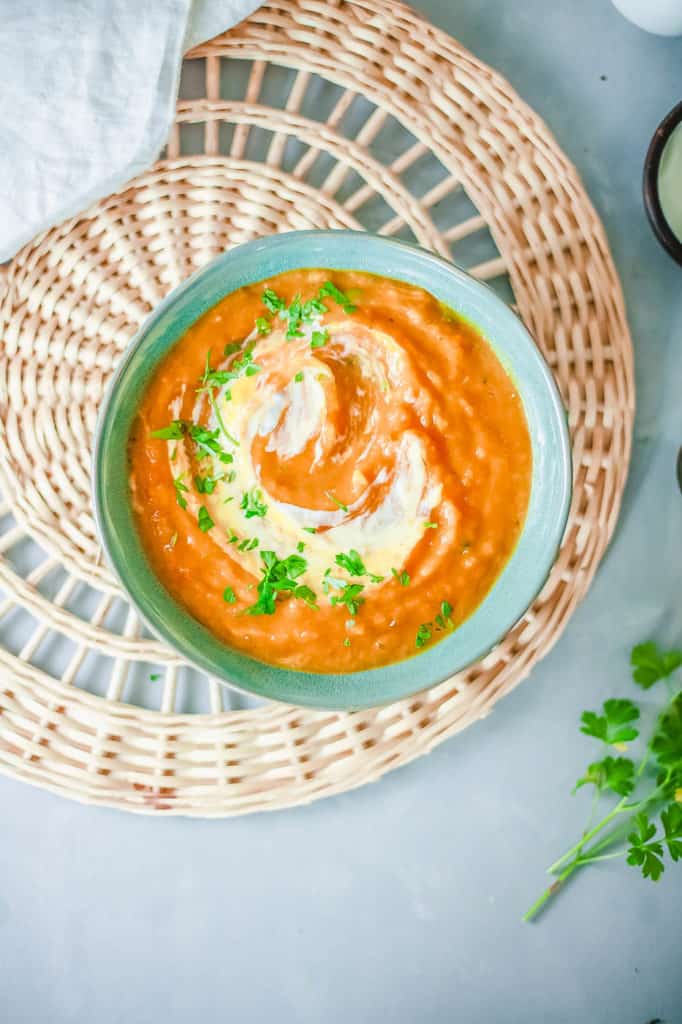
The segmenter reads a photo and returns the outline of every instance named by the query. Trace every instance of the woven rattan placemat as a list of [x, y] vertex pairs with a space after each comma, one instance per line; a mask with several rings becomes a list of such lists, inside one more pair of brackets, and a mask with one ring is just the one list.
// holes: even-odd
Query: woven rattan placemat
[[[185, 63], [178, 117], [164, 159], [124, 190], [25, 247], [10, 266], [1, 308], [0, 417], [0, 771], [81, 800], [138, 811], [212, 816], [289, 806], [363, 784], [423, 753], [488, 712], [556, 642], [593, 577], [616, 521], [629, 458], [634, 404], [631, 344], [619, 284], [600, 223], [573, 168], [546, 128], [503, 79], [408, 9], [390, 0], [298, 0], [264, 7], [233, 31], [196, 49]], [[145, 631], [102, 562], [91, 510], [89, 459], [93, 428], [104, 387], [131, 335], [166, 292], [224, 248], [266, 233], [308, 227], [360, 227], [418, 241], [466, 267], [515, 304], [552, 366], [568, 408], [574, 453], [575, 492], [570, 520], [557, 564], [539, 599], [498, 648], [480, 663], [445, 683], [385, 708], [349, 714], [323, 713], [251, 702], [192, 671]]]

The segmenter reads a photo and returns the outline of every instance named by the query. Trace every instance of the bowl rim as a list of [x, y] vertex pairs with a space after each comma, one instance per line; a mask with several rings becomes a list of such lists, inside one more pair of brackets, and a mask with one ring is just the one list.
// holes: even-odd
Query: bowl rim
[[662, 210], [658, 186], [658, 176], [660, 164], [665, 147], [673, 132], [682, 121], [682, 100], [673, 107], [656, 128], [646, 154], [643, 171], [643, 194], [645, 210], [653, 231], [659, 242], [668, 253], [678, 264], [682, 265], [682, 242], [673, 232]]
[[[523, 616], [545, 586], [556, 560], [568, 520], [573, 490], [572, 451], [565, 409], [550, 367], [520, 317], [487, 285], [445, 258], [410, 242], [349, 229], [306, 229], [261, 237], [225, 250], [176, 287], [151, 311], [129, 342], [103, 396], [96, 423], [92, 459], [93, 503], [98, 533], [107, 562], [133, 607], [153, 634], [193, 666], [235, 691], [294, 706], [347, 711], [383, 706], [441, 684], [490, 653]], [[228, 675], [185, 634], [178, 640], [164, 619], [152, 613], [140, 598], [134, 572], [117, 558], [104, 497], [103, 480], [104, 454], [111, 421], [110, 415], [119, 386], [146, 337], [176, 304], [181, 303], [202, 279], [222, 264], [258, 248], [285, 245], [294, 241], [339, 241], [343, 238], [366, 238], [388, 250], [400, 251], [410, 258], [433, 264], [495, 306], [497, 315], [513, 320], [515, 331], [523, 340], [544, 381], [546, 396], [553, 412], [560, 444], [554, 455], [562, 483], [559, 509], [554, 525], [551, 552], [535, 569], [534, 585], [500, 629], [436, 679], [423, 684], [413, 672], [414, 684], [382, 698], [342, 700], [331, 685], [331, 693], [323, 692], [320, 685], [343, 679], [367, 680], [367, 692], [372, 694], [371, 676], [412, 665], [434, 649], [443, 648], [448, 638], [405, 660], [378, 667], [343, 674], [306, 672], [272, 665], [222, 643], [222, 647], [242, 661], [268, 670], [278, 677], [308, 678], [314, 683], [309, 696], [273, 695], [267, 686], [245, 685]], [[165, 590], [145, 557], [147, 575], [164, 591], [166, 598], [211, 642], [221, 643]], [[155, 365], [177, 343], [189, 325], [197, 322], [221, 298], [216, 299], [202, 312], [192, 317], [155, 361]], [[513, 551], [487, 594], [461, 626], [472, 620], [496, 588], [515, 555]], [[480, 334], [494, 347], [494, 341], [479, 327]], [[391, 278], [390, 271], [367, 271]], [[526, 530], [527, 519], [517, 540], [517, 547]], [[223, 297], [238, 289], [226, 288]]]

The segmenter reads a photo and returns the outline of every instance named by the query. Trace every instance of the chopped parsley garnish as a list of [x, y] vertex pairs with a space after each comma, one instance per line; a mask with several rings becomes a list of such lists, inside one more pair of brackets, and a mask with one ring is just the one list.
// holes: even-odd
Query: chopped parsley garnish
[[341, 509], [345, 512], [348, 512], [349, 510], [348, 506], [346, 505], [337, 498], [329, 491], [324, 491], [324, 495]]
[[344, 645], [345, 647], [349, 647], [351, 646], [351, 642], [350, 638], [346, 637], [344, 640]]
[[227, 475], [226, 477], [227, 483], [233, 483], [236, 478], [236, 470], [231, 470]]
[[173, 481], [177, 503], [182, 510], [187, 509], [187, 502], [183, 494], [188, 492], [188, 488], [182, 480], [182, 474], [179, 476], [174, 478]]
[[308, 606], [317, 609], [316, 596], [310, 588], [295, 582], [307, 569], [307, 561], [298, 554], [293, 554], [280, 561], [274, 551], [261, 551], [261, 559], [263, 563], [263, 576], [257, 587], [258, 601], [247, 609], [248, 614], [254, 615], [267, 614], [274, 614], [277, 592], [289, 592], [296, 598], [303, 600]]
[[160, 673], [154, 673], [149, 676], [150, 681], [157, 681], [162, 678]]
[[427, 642], [431, 639], [431, 623], [423, 623], [418, 628], [415, 640], [415, 644], [417, 648], [421, 648], [425, 646]]
[[245, 518], [248, 519], [255, 517], [264, 517], [267, 512], [267, 505], [262, 502], [262, 492], [256, 488], [250, 491], [244, 492], [240, 506], [244, 513]]
[[311, 337], [310, 348], [313, 350], [324, 346], [328, 340], [329, 336], [329, 332], [325, 329], [320, 331], [313, 331]]
[[300, 296], [296, 296], [285, 313], [287, 321], [286, 339], [302, 336], [303, 332], [299, 329], [303, 318], [303, 309]]
[[194, 480], [197, 491], [202, 494], [213, 494], [217, 483], [224, 479], [224, 474], [217, 476], [210, 476], [202, 477], [198, 475], [195, 475]]
[[235, 603], [237, 599], [233, 588], [228, 586], [225, 589], [223, 593], [223, 599], [226, 603], [231, 604]]
[[356, 307], [347, 295], [338, 289], [330, 280], [323, 284], [318, 293], [318, 298], [323, 298], [328, 296], [334, 300], [337, 304], [341, 306], [346, 314], [350, 314], [356, 311]]
[[404, 570], [399, 573], [395, 568], [391, 568], [391, 572], [394, 577], [399, 580], [400, 584], [403, 586], [408, 586], [410, 583], [410, 577], [408, 573]]
[[[228, 464], [234, 461], [233, 455], [223, 449], [219, 442], [220, 430], [218, 429], [211, 431], [206, 427], [196, 424], [185, 424], [191, 438], [194, 442], [198, 450], [198, 457], [201, 458], [214, 455], [224, 464]], [[237, 443], [225, 430], [224, 432], [233, 443]]]
[[183, 420], [174, 420], [171, 424], [163, 428], [151, 432], [150, 437], [165, 440], [181, 440], [184, 436], [184, 431], [185, 425]]
[[[311, 322], [328, 312], [328, 306], [321, 300], [328, 295], [348, 313], [354, 312], [356, 308], [347, 296], [330, 282], [326, 282], [320, 289], [317, 296], [303, 302], [300, 295], [296, 295], [288, 307], [283, 299], [270, 288], [266, 288], [262, 294], [262, 301], [271, 315], [277, 315], [287, 322], [286, 337], [290, 339], [303, 336], [302, 324]], [[328, 331], [313, 331], [311, 347], [316, 348], [325, 344], [328, 338]], [[256, 322], [257, 329], [267, 334], [271, 326], [267, 318], [261, 317]]]
[[304, 374], [303, 371], [300, 371], [296, 373], [294, 377], [294, 381], [298, 383], [302, 382], [304, 378]]
[[430, 521], [425, 521], [423, 525], [425, 529], [433, 529], [437, 528], [438, 524], [434, 522]]
[[[250, 344], [246, 349], [241, 357], [233, 362], [229, 370], [211, 370], [210, 365], [210, 348], [207, 352], [205, 370], [200, 382], [201, 386], [196, 391], [207, 393], [208, 399], [215, 416], [223, 433], [233, 444], [238, 445], [236, 440], [227, 429], [215, 399], [214, 390], [232, 381], [245, 377], [253, 376], [260, 371], [261, 367], [253, 361], [253, 352], [254, 344]], [[226, 390], [225, 395], [226, 400], [232, 399], [230, 392]]]
[[199, 528], [202, 532], [206, 532], [212, 528], [215, 524], [205, 506], [201, 506], [198, 515], [198, 524]]
[[310, 534], [316, 534], [317, 532], [317, 528], [313, 527], [303, 527], [304, 531]]
[[256, 375], [262, 369], [261, 366], [253, 361], [253, 345], [251, 345], [245, 351], [242, 357], [234, 362], [229, 372], [233, 375], [231, 379], [237, 379], [242, 376], [249, 377]]
[[318, 297], [309, 300], [303, 304], [302, 311], [302, 318], [305, 320], [311, 320], [324, 314], [328, 311], [328, 307]]
[[[250, 538], [246, 537], [238, 545], [238, 550], [244, 552], [253, 551], [259, 544], [259, 538]], [[230, 542], [231, 544], [233, 542], [231, 537]]]
[[242, 348], [243, 341], [237, 341], [226, 344], [223, 351], [226, 357], [231, 355], [238, 351]]
[[335, 560], [336, 564], [347, 571], [351, 575], [360, 576], [365, 575], [367, 570], [359, 554], [356, 550], [352, 549], [347, 553], [341, 553], [335, 556]]
[[454, 628], [454, 624], [451, 617], [453, 611], [452, 606], [446, 601], [441, 602], [440, 611], [436, 616], [435, 620], [437, 625], [440, 629]]
[[[166, 440], [181, 439], [187, 435], [193, 440], [199, 452], [199, 458], [209, 455], [216, 455], [222, 463], [233, 463], [233, 455], [225, 451], [221, 446], [218, 440], [221, 431], [217, 430], [212, 431], [204, 426], [182, 420], [175, 420], [167, 427], [152, 432], [150, 436]], [[233, 443], [238, 444], [228, 433], [224, 431]]]
[[259, 334], [265, 336], [271, 333], [272, 328], [270, 320], [266, 317], [261, 316], [255, 319], [255, 327]]
[[360, 555], [355, 549], [351, 549], [348, 553], [340, 553], [335, 558], [336, 564], [347, 571], [351, 576], [360, 576], [367, 575], [373, 583], [378, 583], [383, 581], [385, 577], [376, 575], [368, 571]]
[[294, 591], [294, 597], [298, 599], [303, 600], [306, 605], [318, 611], [318, 607], [316, 603], [316, 595], [312, 589], [305, 585], [298, 585]]
[[347, 583], [343, 585], [342, 593], [331, 597], [330, 601], [333, 606], [341, 605], [345, 605], [350, 615], [355, 616], [358, 612], [365, 599], [359, 596], [364, 589], [364, 585]]
[[304, 542], [300, 541], [297, 544], [297, 550], [300, 554], [301, 553], [305, 550], [305, 546]]
[[265, 288], [262, 294], [261, 299], [263, 303], [271, 314], [275, 314], [284, 309], [286, 305], [283, 299], [278, 296], [272, 288]]
[[420, 625], [417, 631], [415, 642], [416, 648], [423, 648], [431, 638], [433, 630], [441, 631], [447, 629], [454, 629], [454, 623], [451, 617], [453, 609], [451, 605], [446, 601], [442, 601], [440, 605], [440, 609], [438, 613], [435, 617], [435, 622], [427, 622]]

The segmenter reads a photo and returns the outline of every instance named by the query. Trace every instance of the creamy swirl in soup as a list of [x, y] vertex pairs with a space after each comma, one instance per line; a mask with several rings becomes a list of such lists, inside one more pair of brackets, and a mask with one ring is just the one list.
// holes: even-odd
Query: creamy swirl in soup
[[174, 598], [220, 639], [262, 661], [307, 671], [340, 672], [370, 668], [407, 658], [443, 638], [471, 614], [493, 584], [517, 543], [529, 501], [531, 449], [523, 408], [512, 382], [481, 334], [420, 288], [365, 273], [300, 269], [233, 292], [193, 325], [160, 364], [147, 388], [130, 440], [130, 483], [138, 528], [151, 566]]

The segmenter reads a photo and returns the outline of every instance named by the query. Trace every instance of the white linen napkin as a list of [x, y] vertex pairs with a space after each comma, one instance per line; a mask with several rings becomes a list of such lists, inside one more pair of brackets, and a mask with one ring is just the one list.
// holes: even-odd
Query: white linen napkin
[[259, 6], [259, 0], [56, 0], [0, 0], [0, 20], [0, 261], [10, 259], [21, 246], [41, 231], [86, 208], [95, 200], [114, 191], [155, 161], [166, 141], [174, 114], [182, 57], [189, 48], [233, 26]]

